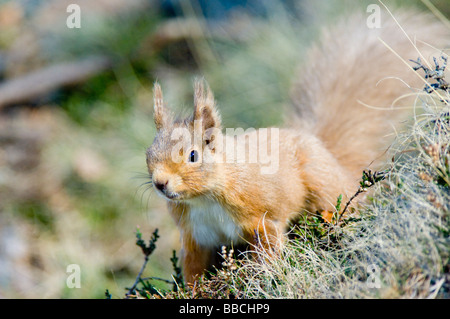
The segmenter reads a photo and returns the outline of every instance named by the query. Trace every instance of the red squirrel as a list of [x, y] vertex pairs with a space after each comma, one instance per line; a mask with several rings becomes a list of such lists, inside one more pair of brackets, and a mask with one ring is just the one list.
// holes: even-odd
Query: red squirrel
[[182, 267], [186, 282], [192, 283], [210, 266], [218, 246], [243, 243], [258, 244], [275, 252], [282, 243], [288, 222], [300, 214], [334, 210], [337, 198], [341, 195], [344, 203], [356, 190], [363, 170], [386, 149], [393, 134], [392, 125], [398, 122], [398, 112], [389, 109], [393, 102], [402, 95], [417, 92], [425, 85], [406, 61], [417, 58], [420, 52], [426, 58], [431, 58], [430, 52], [439, 55], [443, 53], [417, 41], [418, 51], [413, 44], [417, 38], [441, 49], [450, 39], [448, 30], [428, 16], [414, 12], [406, 12], [395, 15], [397, 22], [385, 14], [380, 28], [368, 28], [365, 15], [355, 13], [333, 27], [323, 30], [321, 40], [311, 48], [305, 60], [301, 62], [291, 90], [292, 104], [291, 120], [284, 128], [251, 130], [240, 136], [224, 134], [218, 109], [212, 92], [203, 79], [195, 83], [193, 113], [189, 118], [179, 118], [164, 104], [162, 91], [158, 82], [154, 86], [154, 121], [157, 131], [153, 143], [146, 152], [147, 166], [155, 191], [167, 201], [169, 210], [181, 234], [182, 248]]

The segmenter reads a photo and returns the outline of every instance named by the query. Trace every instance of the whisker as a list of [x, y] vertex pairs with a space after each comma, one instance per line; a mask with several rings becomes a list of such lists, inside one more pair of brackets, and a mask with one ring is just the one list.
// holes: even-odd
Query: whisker
[[133, 173], [136, 174], [131, 178], [134, 179], [138, 179], [145, 178], [143, 179], [151, 178], [151, 175], [147, 172], [137, 172]]
[[150, 198], [153, 193], [153, 187], [150, 186], [146, 188], [142, 194], [141, 199], [141, 201], [142, 203], [145, 193], [150, 190], [150, 192], [148, 192], [148, 196], [146, 202], [146, 211], [148, 211], [149, 207]]

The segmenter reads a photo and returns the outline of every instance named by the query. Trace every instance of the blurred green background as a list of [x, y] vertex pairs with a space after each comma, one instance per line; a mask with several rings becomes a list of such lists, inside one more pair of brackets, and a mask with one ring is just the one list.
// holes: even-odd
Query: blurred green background
[[[317, 36], [319, 29], [349, 9], [364, 10], [371, 1], [256, 1], [246, 0], [220, 1], [78, 0], [21, 0], [0, 2], [0, 298], [103, 298], [106, 289], [116, 298], [121, 298], [133, 283], [143, 261], [142, 253], [135, 243], [135, 231], [138, 225], [146, 240], [157, 227], [161, 236], [144, 275], [170, 279], [172, 249], [179, 250], [179, 236], [162, 200], [144, 183], [148, 181], [144, 152], [151, 143], [155, 132], [152, 120], [152, 84], [157, 79], [162, 86], [166, 102], [174, 109], [187, 115], [192, 109], [192, 84], [195, 76], [204, 76], [214, 92], [223, 118], [224, 127], [265, 127], [284, 123], [284, 110], [289, 104], [290, 85], [306, 48]], [[77, 263], [81, 270], [81, 288], [68, 288], [66, 266]], [[65, 23], [71, 13], [65, 10], [70, 3], [78, 4], [81, 10], [81, 28], [68, 28]], [[450, 7], [448, 0], [431, 1], [444, 15], [449, 16]], [[407, 1], [423, 10], [429, 10], [422, 1]], [[403, 1], [385, 1], [392, 8]], [[155, 280], [155, 285], [164, 289], [171, 287]]]

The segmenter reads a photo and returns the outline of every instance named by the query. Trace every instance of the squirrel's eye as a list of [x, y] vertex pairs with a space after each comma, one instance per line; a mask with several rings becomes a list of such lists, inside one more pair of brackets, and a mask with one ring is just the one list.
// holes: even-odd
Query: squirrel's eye
[[198, 152], [196, 150], [192, 150], [190, 154], [189, 161], [192, 162], [197, 162], [198, 158]]

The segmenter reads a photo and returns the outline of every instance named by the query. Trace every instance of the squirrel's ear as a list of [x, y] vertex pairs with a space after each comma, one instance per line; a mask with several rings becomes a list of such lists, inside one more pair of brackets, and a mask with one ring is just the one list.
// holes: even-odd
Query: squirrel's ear
[[162, 128], [165, 124], [167, 120], [167, 111], [164, 106], [162, 90], [160, 86], [157, 82], [155, 82], [153, 90], [154, 108], [154, 120], [156, 127], [158, 130]]
[[220, 115], [216, 107], [215, 102], [214, 96], [208, 85], [202, 80], [196, 80], [194, 87], [195, 91], [194, 96], [194, 120], [201, 120], [204, 131], [211, 128], [221, 128], [221, 120]]

